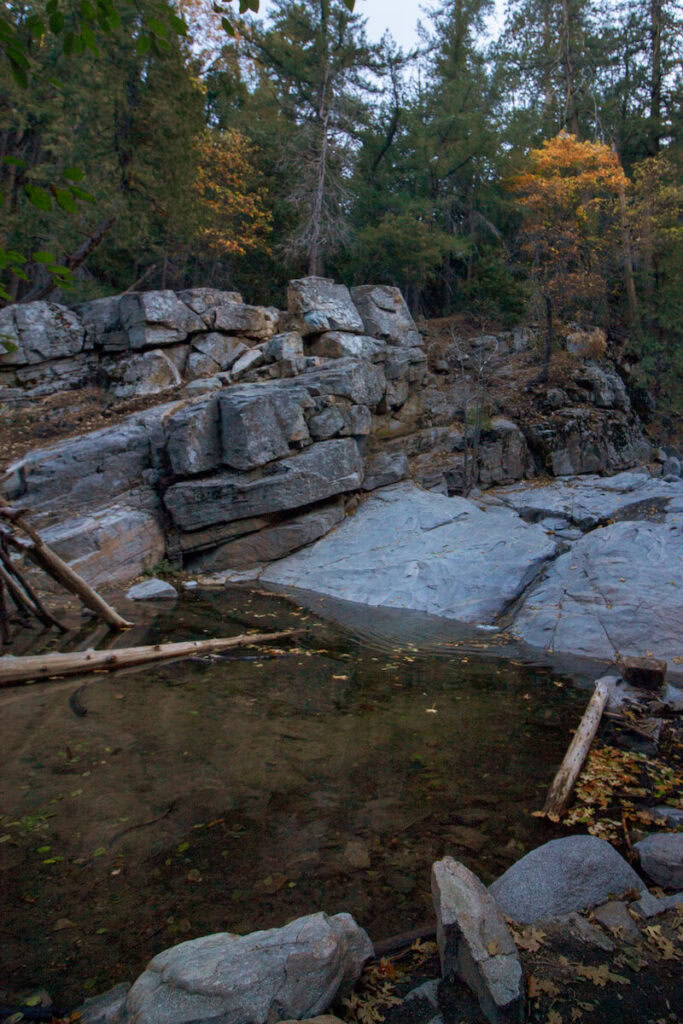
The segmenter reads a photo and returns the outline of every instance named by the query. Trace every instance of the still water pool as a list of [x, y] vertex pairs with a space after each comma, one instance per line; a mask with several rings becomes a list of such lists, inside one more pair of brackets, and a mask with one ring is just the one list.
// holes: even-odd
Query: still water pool
[[[63, 1008], [73, 1008], [85, 995], [134, 978], [154, 954], [177, 941], [220, 930], [239, 932], [279, 925], [296, 916], [318, 910], [351, 912], [376, 941], [432, 920], [428, 870], [433, 860], [450, 852], [489, 882], [527, 850], [559, 833], [530, 813], [539, 807], [585, 703], [585, 693], [548, 667], [527, 665], [490, 652], [488, 643], [395, 641], [368, 628], [340, 627], [281, 597], [234, 592], [189, 594], [118, 645], [305, 627], [295, 649], [280, 656], [247, 649], [229, 657], [190, 661], [11, 690], [0, 695], [0, 892], [2, 896], [0, 990], [42, 984]], [[81, 633], [70, 639], [73, 648], [89, 644]]]

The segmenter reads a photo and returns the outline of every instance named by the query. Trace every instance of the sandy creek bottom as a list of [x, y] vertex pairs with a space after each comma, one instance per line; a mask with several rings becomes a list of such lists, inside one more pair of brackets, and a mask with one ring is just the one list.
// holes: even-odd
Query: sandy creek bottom
[[489, 653], [484, 644], [430, 647], [380, 640], [332, 624], [281, 598], [235, 592], [192, 594], [155, 613], [130, 642], [144, 643], [306, 626], [296, 653], [277, 658], [244, 650], [239, 657], [174, 663], [119, 675], [36, 685], [0, 693], [0, 895], [0, 991], [43, 985], [61, 1008], [72, 1009], [84, 997], [136, 976], [155, 953], [179, 941], [216, 931], [244, 932], [276, 926], [304, 913], [350, 911], [376, 941], [432, 920], [429, 875], [431, 861], [450, 852], [489, 882], [529, 849], [560, 833], [530, 813], [539, 807], [585, 703], [586, 693], [547, 666], [531, 666]]

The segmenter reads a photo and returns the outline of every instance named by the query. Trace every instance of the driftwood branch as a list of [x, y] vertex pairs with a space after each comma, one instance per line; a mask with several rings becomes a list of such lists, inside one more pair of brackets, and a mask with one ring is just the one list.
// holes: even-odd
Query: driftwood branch
[[216, 653], [236, 647], [271, 642], [301, 633], [301, 630], [294, 629], [270, 633], [241, 634], [235, 637], [171, 643], [101, 651], [90, 650], [78, 652], [19, 657], [6, 656], [0, 659], [0, 688], [28, 681], [83, 674], [95, 671], [106, 671], [195, 655]]
[[560, 816], [568, 805], [574, 787], [599, 726], [602, 715], [608, 699], [609, 692], [606, 683], [598, 682], [596, 687], [548, 793], [542, 813], [552, 818]]

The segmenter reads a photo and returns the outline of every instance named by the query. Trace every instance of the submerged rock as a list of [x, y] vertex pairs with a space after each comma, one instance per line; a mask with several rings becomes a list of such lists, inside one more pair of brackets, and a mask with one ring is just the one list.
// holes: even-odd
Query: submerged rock
[[332, 533], [311, 547], [272, 566], [262, 575], [264, 580], [326, 594], [372, 606], [390, 606], [422, 611], [467, 622], [492, 623], [517, 598], [557, 549], [540, 527], [528, 525], [507, 508], [482, 510], [472, 501], [425, 492], [408, 483], [377, 491]]
[[607, 841], [588, 835], [575, 835], [551, 841], [532, 851], [513, 865], [491, 885], [489, 891], [504, 914], [522, 923], [532, 923], [540, 919], [586, 909], [605, 902], [609, 898], [629, 890], [646, 891], [646, 886], [638, 875]]
[[257, 1024], [280, 1020], [310, 1018], [324, 1012], [336, 998], [348, 994], [360, 975], [363, 964], [374, 952], [367, 935], [348, 914], [329, 915], [318, 913], [297, 919], [284, 927], [243, 936], [221, 933], [182, 943], [157, 955], [130, 990], [126, 1006], [127, 1018], [132, 1024], [200, 1024], [218, 1021], [233, 1022], [246, 1021]]

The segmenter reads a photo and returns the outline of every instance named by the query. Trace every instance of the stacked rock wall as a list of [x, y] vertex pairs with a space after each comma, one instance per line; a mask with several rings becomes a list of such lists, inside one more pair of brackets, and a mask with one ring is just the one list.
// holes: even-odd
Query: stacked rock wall
[[[323, 535], [340, 522], [359, 494], [411, 476], [422, 486], [451, 494], [462, 492], [465, 439], [459, 388], [464, 377], [427, 364], [423, 341], [398, 289], [372, 285], [351, 289], [320, 277], [290, 282], [287, 312], [246, 305], [238, 294], [207, 289], [127, 295], [88, 302], [74, 311], [44, 301], [0, 310], [0, 333], [17, 347], [0, 358], [0, 400], [24, 400], [98, 379], [122, 397], [156, 394], [173, 398], [113, 426], [34, 452], [12, 467], [0, 485], [6, 496], [31, 508], [49, 543], [93, 583], [129, 578], [167, 556], [193, 570], [238, 569], [279, 558]], [[576, 395], [548, 396], [547, 422], [520, 423], [500, 414], [487, 418], [481, 438], [477, 479], [482, 486], [518, 480], [544, 470], [558, 474], [620, 467], [637, 462], [642, 436], [620, 380], [609, 368], [585, 363]], [[493, 340], [505, 359], [512, 357], [529, 342], [523, 331]], [[475, 360], [492, 338], [471, 340], [465, 359]], [[597, 435], [598, 456], [587, 439], [597, 420], [611, 426]], [[624, 436], [614, 436], [613, 418]]]

